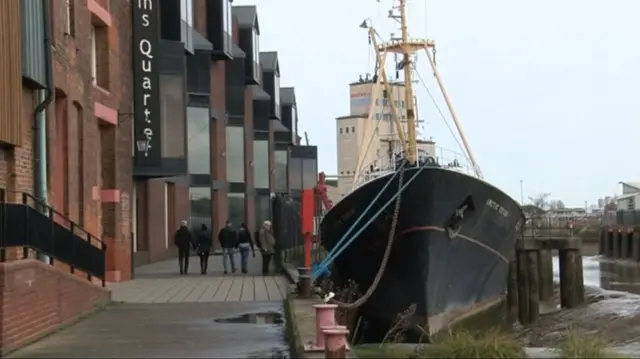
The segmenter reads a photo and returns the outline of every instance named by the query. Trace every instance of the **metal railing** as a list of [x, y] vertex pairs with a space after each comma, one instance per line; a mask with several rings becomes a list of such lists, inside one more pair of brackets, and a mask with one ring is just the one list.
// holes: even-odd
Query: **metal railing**
[[31, 248], [41, 260], [45, 255], [48, 263], [52, 265], [59, 261], [69, 266], [70, 273], [74, 273], [78, 270], [84, 272], [88, 280], [93, 281], [93, 277], [100, 278], [104, 287], [106, 283], [106, 244], [97, 237], [92, 235], [66, 216], [28, 193], [18, 192], [10, 192], [18, 195], [19, 202], [8, 202], [8, 191], [0, 188], [0, 261], [8, 261], [7, 250], [11, 248], [22, 248], [21, 258], [26, 259], [30, 257]]

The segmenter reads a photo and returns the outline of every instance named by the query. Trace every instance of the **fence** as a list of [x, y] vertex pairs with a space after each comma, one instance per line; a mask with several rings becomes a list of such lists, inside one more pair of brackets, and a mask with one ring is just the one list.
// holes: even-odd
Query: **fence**
[[[301, 199], [285, 194], [278, 194], [272, 200], [272, 217], [273, 233], [275, 237], [278, 250], [276, 261], [288, 264], [297, 268], [304, 266], [304, 237], [301, 226]], [[316, 262], [324, 256], [325, 252], [316, 236], [312, 243], [312, 262]]]

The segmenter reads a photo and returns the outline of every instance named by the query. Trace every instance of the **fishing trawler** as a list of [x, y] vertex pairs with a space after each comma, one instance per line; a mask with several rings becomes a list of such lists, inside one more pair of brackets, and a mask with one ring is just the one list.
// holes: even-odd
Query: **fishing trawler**
[[[366, 140], [362, 142], [351, 189], [325, 215], [320, 225], [321, 243], [329, 252], [330, 276], [336, 286], [346, 285], [347, 281], [355, 281], [363, 295], [357, 303], [336, 303], [347, 308], [358, 307], [359, 315], [370, 328], [377, 327], [381, 337], [396, 320], [397, 315], [414, 304], [416, 310], [411, 320], [433, 335], [472, 313], [500, 302], [505, 296], [508, 266], [524, 216], [517, 202], [505, 193], [484, 180], [443, 84], [435, 62], [435, 45], [434, 41], [410, 38], [408, 33], [406, 0], [397, 0], [388, 16], [399, 23], [401, 36], [385, 42], [367, 19], [360, 26], [367, 30], [376, 62], [372, 81], [365, 138], [379, 135], [378, 127], [385, 121], [395, 129], [395, 139], [387, 141], [387, 150], [377, 157], [368, 150]], [[413, 87], [414, 79], [420, 78], [415, 59], [418, 54], [425, 55], [430, 65], [428, 72], [433, 74], [464, 146], [465, 156], [446, 161], [437, 149], [434, 141], [418, 139], [417, 102]], [[381, 100], [388, 106], [389, 118], [373, 118], [374, 108]], [[393, 101], [389, 98], [394, 86], [399, 84], [403, 92], [402, 101]], [[386, 68], [391, 65], [401, 75], [395, 80], [388, 79]], [[374, 335], [369, 341], [381, 340]]]

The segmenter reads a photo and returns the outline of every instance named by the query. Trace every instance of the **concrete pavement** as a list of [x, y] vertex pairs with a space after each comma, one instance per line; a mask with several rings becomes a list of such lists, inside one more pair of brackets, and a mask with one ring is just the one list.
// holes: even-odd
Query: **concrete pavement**
[[[249, 274], [222, 274], [222, 256], [210, 256], [209, 275], [200, 275], [198, 257], [191, 257], [190, 275], [180, 277], [176, 259], [136, 268], [135, 279], [125, 282], [108, 284], [115, 303], [104, 310], [78, 323], [8, 356], [14, 358], [158, 358], [179, 357], [202, 358], [288, 358], [288, 349], [285, 339], [285, 328], [282, 302], [289, 289], [289, 282], [282, 276], [264, 276], [260, 274], [261, 260], [259, 256], [250, 259]], [[237, 264], [239, 269], [239, 256], [236, 256]]]

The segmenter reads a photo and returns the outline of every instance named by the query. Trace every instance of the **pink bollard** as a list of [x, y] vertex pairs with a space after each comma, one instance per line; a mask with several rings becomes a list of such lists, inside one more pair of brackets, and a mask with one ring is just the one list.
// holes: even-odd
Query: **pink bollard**
[[325, 359], [346, 359], [347, 355], [347, 336], [350, 331], [345, 328], [340, 328], [340, 326], [328, 329], [323, 330], [325, 345]]
[[317, 304], [313, 306], [316, 311], [316, 338], [315, 347], [320, 350], [324, 349], [324, 335], [322, 331], [322, 327], [330, 327], [335, 326], [335, 312], [338, 306], [335, 304]]

